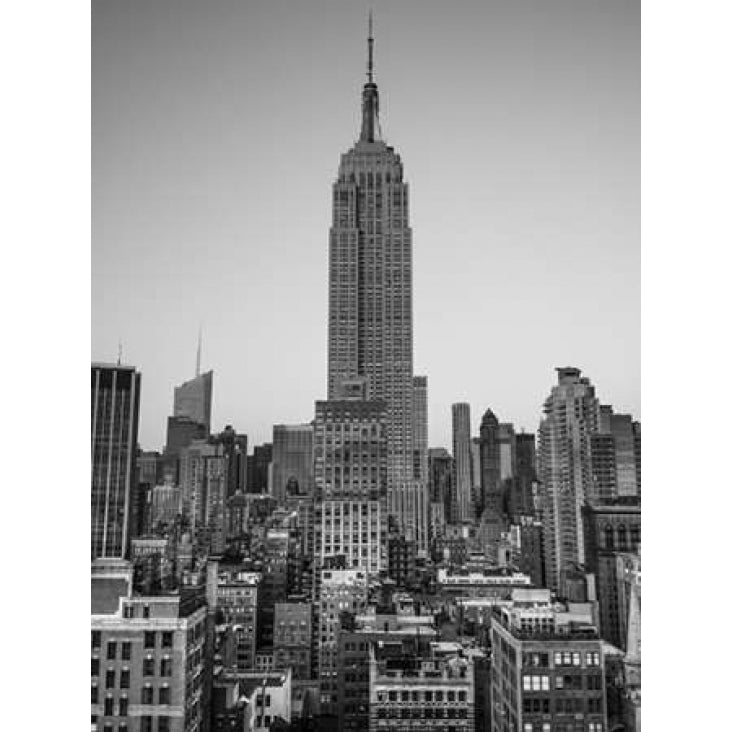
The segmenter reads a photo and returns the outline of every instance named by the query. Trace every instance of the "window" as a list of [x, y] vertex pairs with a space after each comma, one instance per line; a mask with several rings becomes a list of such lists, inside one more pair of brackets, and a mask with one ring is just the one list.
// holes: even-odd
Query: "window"
[[150, 618], [150, 609], [149, 605], [144, 605], [143, 608], [143, 618], [147, 619]]
[[172, 648], [173, 644], [173, 633], [169, 631], [162, 632], [162, 642], [161, 644], [163, 648]]
[[155, 664], [153, 658], [145, 658], [143, 662], [143, 676], [150, 676], [154, 675], [155, 671]]
[[121, 645], [121, 656], [122, 660], [130, 660], [131, 656], [131, 642], [123, 642]]
[[161, 687], [159, 690], [159, 704], [164, 705], [169, 705], [171, 696], [169, 687]]
[[160, 663], [160, 676], [167, 677], [172, 676], [172, 661], [168, 658], [163, 658]]
[[549, 691], [549, 676], [539, 676], [535, 675], [533, 676], [525, 675], [523, 678], [523, 689], [526, 691]]
[[114, 700], [111, 696], [105, 699], [104, 704], [104, 716], [114, 716]]
[[120, 673], [120, 689], [130, 689], [130, 673], [129, 669], [123, 669]]
[[155, 648], [156, 643], [155, 640], [155, 635], [156, 635], [154, 631], [144, 631], [144, 648], [146, 649]]
[[116, 642], [112, 641], [107, 643], [107, 659], [112, 660], [116, 659]]
[[534, 732], [534, 727], [532, 723], [524, 723], [523, 726], [523, 732]]
[[170, 732], [170, 717], [166, 716], [158, 716], [158, 732]]
[[578, 652], [573, 652], [572, 655], [572, 665], [576, 666], [580, 666], [581, 664], [581, 654]]
[[602, 699], [599, 697], [588, 698], [588, 713], [598, 714], [602, 712]]
[[152, 732], [152, 716], [143, 716], [141, 719], [141, 732]]
[[91, 649], [97, 649], [101, 647], [101, 631], [91, 631]]
[[551, 724], [549, 723], [542, 723], [542, 732], [551, 732]]
[[106, 672], [105, 683], [106, 688], [113, 688], [115, 685], [115, 673], [114, 669], [108, 669]]
[[105, 724], [103, 727], [103, 732], [113, 732], [113, 726], [110, 724]]
[[598, 722], [594, 723], [592, 721], [589, 725], [589, 732], [602, 732], [603, 728], [603, 727], [602, 723]]
[[593, 674], [588, 676], [587, 677], [587, 690], [602, 690], [602, 676], [598, 674]]
[[600, 666], [600, 656], [599, 652], [588, 652], [586, 655], [586, 664], [589, 666]]
[[92, 686], [91, 689], [91, 703], [94, 704], [98, 703], [98, 687], [96, 686]]
[[153, 704], [153, 689], [150, 685], [145, 687], [143, 687], [141, 696], [142, 700], [142, 704]]
[[119, 699], [119, 716], [123, 716], [123, 717], [128, 715], [128, 700], [125, 696]]
[[98, 676], [99, 672], [100, 662], [98, 658], [92, 658], [91, 661], [91, 676]]

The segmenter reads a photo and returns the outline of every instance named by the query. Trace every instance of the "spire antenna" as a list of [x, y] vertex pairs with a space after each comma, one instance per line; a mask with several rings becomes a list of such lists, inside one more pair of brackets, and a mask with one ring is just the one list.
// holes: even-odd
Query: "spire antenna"
[[196, 359], [196, 377], [200, 376], [201, 360], [202, 335], [202, 328], [203, 327], [199, 326], [198, 339]]
[[122, 357], [123, 349], [122, 342], [120, 339], [118, 342], [118, 353], [117, 364], [119, 367], [122, 363]]
[[373, 83], [373, 46], [374, 42], [373, 33], [373, 14], [371, 10], [369, 12], [369, 24], [368, 47], [368, 62], [367, 77], [369, 83]]

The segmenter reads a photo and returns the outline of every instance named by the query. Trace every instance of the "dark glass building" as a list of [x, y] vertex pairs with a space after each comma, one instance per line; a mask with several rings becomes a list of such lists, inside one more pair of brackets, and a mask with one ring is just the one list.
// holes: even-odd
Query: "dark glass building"
[[131, 366], [92, 363], [91, 368], [91, 558], [126, 558], [129, 542], [129, 528], [133, 485], [137, 483], [136, 455], [141, 375]]

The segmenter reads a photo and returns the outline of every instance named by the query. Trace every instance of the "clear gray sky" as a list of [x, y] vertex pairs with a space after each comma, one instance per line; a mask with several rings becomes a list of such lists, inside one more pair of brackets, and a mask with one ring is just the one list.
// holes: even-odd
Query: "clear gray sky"
[[174, 386], [193, 375], [198, 327], [204, 326], [203, 367], [214, 369], [214, 429], [230, 423], [257, 443], [271, 439], [272, 424], [309, 421], [326, 385], [327, 257], [331, 187], [341, 155], [358, 134], [368, 9], [375, 13], [375, 66], [384, 135], [402, 156], [410, 186], [414, 255], [415, 372], [429, 376], [430, 445], [450, 445], [450, 403], [470, 401], [474, 428], [488, 405], [500, 419], [534, 431], [558, 365], [577, 365], [595, 383], [600, 399], [640, 418], [640, 3], [635, 0], [328, 1], [96, 0], [92, 4], [92, 359], [115, 361], [120, 340], [124, 359], [143, 371], [140, 443], [147, 450], [161, 447]]

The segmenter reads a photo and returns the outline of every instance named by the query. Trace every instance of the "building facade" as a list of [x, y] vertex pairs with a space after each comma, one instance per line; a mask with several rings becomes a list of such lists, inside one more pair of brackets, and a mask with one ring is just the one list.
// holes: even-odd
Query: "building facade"
[[309, 424], [301, 425], [275, 425], [273, 429], [272, 466], [272, 494], [278, 501], [283, 502], [287, 496], [303, 496], [312, 494], [313, 473], [313, 427]]
[[206, 435], [210, 434], [211, 426], [213, 371], [209, 371], [202, 374], [198, 374], [192, 379], [174, 388], [174, 404], [173, 417], [185, 417], [196, 423], [204, 425], [206, 431]]
[[91, 558], [125, 558], [128, 552], [132, 490], [137, 483], [136, 457], [141, 377], [134, 367], [128, 366], [91, 363]]
[[452, 425], [454, 472], [454, 502], [451, 513], [451, 522], [455, 523], [470, 520], [474, 517], [474, 507], [471, 503], [472, 487], [471, 432], [470, 407], [468, 403], [457, 403], [452, 405]]

